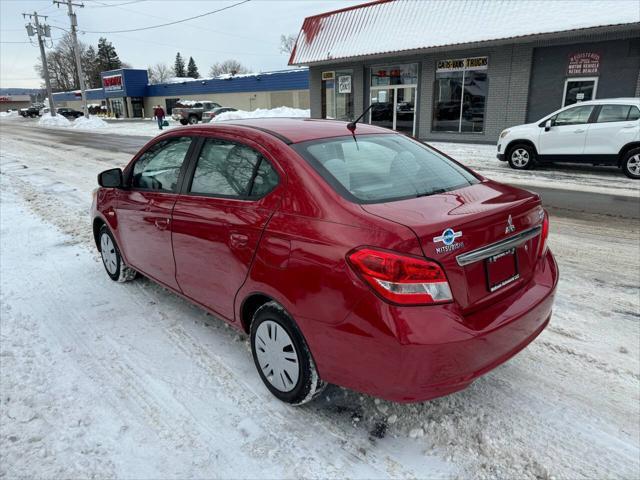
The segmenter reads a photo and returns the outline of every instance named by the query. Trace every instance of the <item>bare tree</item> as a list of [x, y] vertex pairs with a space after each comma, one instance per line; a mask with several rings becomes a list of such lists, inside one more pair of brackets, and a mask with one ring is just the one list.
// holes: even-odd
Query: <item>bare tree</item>
[[148, 68], [149, 82], [152, 84], [157, 84], [165, 82], [172, 75], [172, 71], [170, 67], [165, 63], [157, 63], [157, 64]]
[[291, 34], [287, 35], [283, 34], [280, 37], [280, 53], [291, 54], [295, 45], [298, 36]]
[[250, 71], [238, 61], [233, 59], [229, 59], [222, 62], [218, 62], [211, 66], [209, 73], [210, 77], [216, 77], [225, 74], [229, 74], [233, 75], [245, 73]]

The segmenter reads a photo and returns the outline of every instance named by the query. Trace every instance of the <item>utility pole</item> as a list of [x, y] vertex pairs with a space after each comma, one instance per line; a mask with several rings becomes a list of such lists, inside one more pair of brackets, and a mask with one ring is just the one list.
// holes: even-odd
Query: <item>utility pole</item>
[[37, 35], [40, 51], [46, 88], [49, 101], [50, 113], [52, 117], [56, 116], [55, 106], [51, 87], [48, 66], [47, 62], [43, 37], [51, 37], [50, 28], [48, 25], [40, 25], [39, 21], [39, 17], [43, 17], [46, 22], [47, 16], [39, 16], [36, 11], [32, 14], [23, 13], [23, 18], [29, 17], [35, 24], [30, 23], [26, 25], [27, 32], [30, 37]]
[[73, 46], [81, 93], [84, 117], [88, 118], [88, 109], [87, 104], [85, 80], [81, 62], [81, 54], [78, 46], [77, 33], [77, 19], [76, 15], [73, 11], [74, 6], [82, 8], [85, 6], [81, 3], [75, 3], [71, 0], [53, 0], [53, 4], [59, 5], [66, 4], [68, 8], [68, 15], [70, 19], [72, 42], [73, 40]]

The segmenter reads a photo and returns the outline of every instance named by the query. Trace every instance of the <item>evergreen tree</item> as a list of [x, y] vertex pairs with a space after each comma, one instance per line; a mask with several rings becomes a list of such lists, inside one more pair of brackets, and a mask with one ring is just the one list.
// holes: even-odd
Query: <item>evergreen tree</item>
[[185, 77], [186, 75], [185, 68], [185, 64], [183, 59], [179, 51], [176, 55], [174, 66], [174, 75], [177, 77]]
[[101, 86], [101, 72], [96, 52], [94, 46], [88, 46], [82, 60], [83, 68], [88, 86], [88, 88], [97, 88]]
[[97, 59], [99, 67], [99, 71], [106, 71], [121, 68], [122, 64], [114, 47], [111, 42], [109, 42], [103, 37], [99, 38], [98, 46]]
[[194, 60], [191, 56], [189, 59], [187, 69], [187, 76], [193, 78], [199, 78], [200, 76], [198, 69]]

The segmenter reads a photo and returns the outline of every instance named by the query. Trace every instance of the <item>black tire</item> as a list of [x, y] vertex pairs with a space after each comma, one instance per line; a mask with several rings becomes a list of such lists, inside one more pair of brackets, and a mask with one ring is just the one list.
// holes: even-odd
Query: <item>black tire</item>
[[532, 146], [525, 144], [515, 144], [508, 149], [507, 156], [507, 160], [511, 168], [518, 170], [527, 170], [533, 167], [536, 159], [535, 151]]
[[192, 124], [197, 124], [199, 120], [198, 120], [197, 116], [193, 115], [190, 115], [188, 119], [188, 123], [194, 125]]
[[187, 125], [189, 123], [188, 120], [184, 119], [180, 119], [180, 124], [183, 125]]
[[[112, 280], [121, 283], [131, 281], [137, 276], [137, 272], [133, 269], [127, 266], [124, 262], [119, 251], [116, 241], [110, 230], [106, 225], [102, 225], [99, 231], [98, 240], [98, 247], [101, 253], [103, 264], [108, 275]], [[107, 238], [102, 237], [108, 237], [108, 239], [111, 243], [107, 244], [112, 247], [109, 252], [103, 251], [106, 244]], [[108, 253], [111, 253], [111, 258], [115, 260], [112, 263], [108, 258]]]
[[[251, 324], [250, 341], [254, 363], [262, 380], [269, 391], [280, 400], [291, 405], [301, 405], [312, 400], [323, 391], [326, 385], [320, 378], [316, 369], [313, 359], [306, 342], [294, 321], [278, 303], [272, 301], [261, 306], [255, 313]], [[257, 333], [261, 324], [268, 321], [277, 323], [287, 334], [293, 345], [293, 355], [297, 356], [298, 372], [297, 383], [288, 391], [282, 391], [275, 387], [265, 375], [258, 359], [258, 354], [256, 345]], [[258, 348], [262, 348], [259, 344]]]
[[640, 179], [640, 148], [633, 148], [624, 155], [621, 166], [624, 173], [627, 177], [634, 179]]

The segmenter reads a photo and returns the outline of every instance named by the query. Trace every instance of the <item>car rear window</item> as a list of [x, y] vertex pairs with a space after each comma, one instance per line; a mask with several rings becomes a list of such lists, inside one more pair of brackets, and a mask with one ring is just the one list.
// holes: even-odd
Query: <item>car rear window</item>
[[379, 203], [445, 192], [477, 183], [478, 179], [469, 171], [425, 145], [398, 134], [382, 134], [357, 136], [357, 141], [351, 136], [323, 139], [291, 145], [297, 152], [301, 154], [336, 191], [349, 200], [359, 203]]

